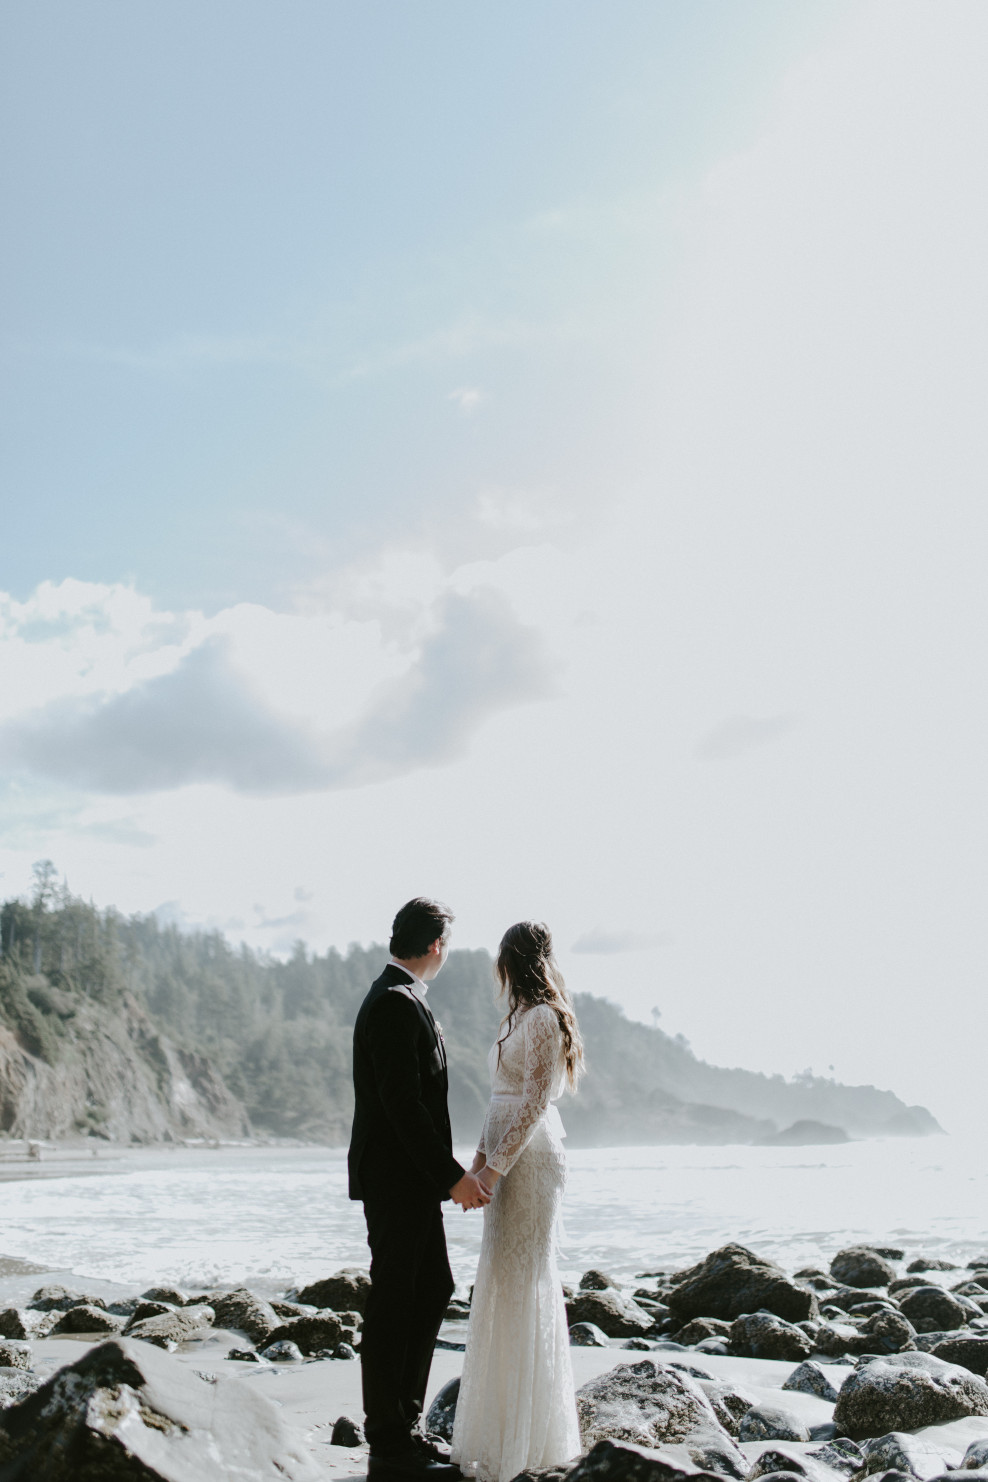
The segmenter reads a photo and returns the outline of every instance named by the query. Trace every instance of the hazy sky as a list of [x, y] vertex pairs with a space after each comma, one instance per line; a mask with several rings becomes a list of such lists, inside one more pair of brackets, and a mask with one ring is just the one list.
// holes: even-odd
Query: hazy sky
[[3, 3], [2, 15], [3, 522], [0, 531], [0, 893], [25, 891], [34, 859], [50, 856], [80, 895], [225, 931], [272, 950], [384, 939], [395, 907], [414, 892], [440, 895], [457, 911], [456, 944], [494, 948], [506, 924], [526, 915], [549, 921], [571, 986], [605, 994], [719, 1062], [878, 1081], [957, 1126], [983, 1109], [972, 1048], [986, 1038], [986, 473], [988, 9], [981, 0], [705, 0], [514, 0], [495, 6], [367, 0]]

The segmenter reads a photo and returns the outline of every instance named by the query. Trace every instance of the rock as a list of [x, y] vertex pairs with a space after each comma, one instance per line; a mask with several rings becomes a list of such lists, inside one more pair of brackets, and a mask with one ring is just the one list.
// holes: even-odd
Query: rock
[[277, 1300], [272, 1300], [269, 1304], [274, 1312], [279, 1318], [288, 1319], [293, 1317], [311, 1315], [318, 1309], [310, 1304]]
[[916, 1336], [915, 1328], [903, 1314], [889, 1311], [879, 1311], [869, 1318], [861, 1330], [862, 1335], [870, 1342], [876, 1352], [898, 1352], [914, 1344]]
[[901, 1354], [865, 1363], [845, 1380], [835, 1406], [834, 1421], [841, 1433], [856, 1440], [883, 1435], [894, 1430], [911, 1430], [971, 1415], [988, 1416], [988, 1383], [964, 1368], [946, 1363], [930, 1355], [918, 1352]]
[[694, 1318], [673, 1335], [674, 1340], [684, 1346], [692, 1346], [708, 1338], [728, 1339], [732, 1325], [724, 1320], [709, 1318]]
[[134, 1302], [129, 1317], [136, 1320], [140, 1320], [147, 1317], [164, 1315], [177, 1309], [174, 1305], [152, 1300], [139, 1299]]
[[[63, 1311], [78, 1303], [84, 1302], [88, 1299], [82, 1294], [58, 1285], [46, 1285], [37, 1290], [27, 1305], [31, 1309], [45, 1312], [54, 1310]], [[101, 1299], [93, 1299], [92, 1305], [106, 1306]]]
[[651, 1328], [653, 1319], [630, 1299], [613, 1289], [578, 1292], [572, 1301], [566, 1303], [567, 1323], [594, 1323], [609, 1337], [621, 1337], [642, 1336]]
[[355, 1360], [357, 1357], [357, 1352], [351, 1344], [346, 1342], [341, 1342], [332, 1350], [332, 1358], [336, 1360]]
[[[470, 1312], [470, 1308], [468, 1304], [457, 1300], [453, 1300], [448, 1303], [445, 1315], [446, 1320], [465, 1320], [469, 1318]], [[341, 1316], [349, 1317], [353, 1314], [341, 1314]]]
[[605, 1347], [609, 1346], [606, 1335], [595, 1324], [587, 1322], [578, 1322], [569, 1327], [569, 1338], [571, 1346]]
[[988, 1376], [988, 1336], [959, 1336], [940, 1341], [932, 1350], [934, 1356], [948, 1363], [958, 1365], [968, 1369], [977, 1375]]
[[249, 1349], [232, 1348], [228, 1351], [226, 1356], [228, 1360], [233, 1361], [259, 1363], [263, 1361], [257, 1350]]
[[57, 1318], [57, 1313], [53, 1315], [46, 1312], [32, 1311], [28, 1309], [7, 1308], [0, 1311], [0, 1337], [19, 1340], [26, 1340], [47, 1335]]
[[330, 1441], [330, 1445], [353, 1448], [362, 1445], [365, 1439], [362, 1426], [348, 1416], [342, 1414], [334, 1424]]
[[596, 1291], [611, 1288], [616, 1288], [617, 1284], [610, 1276], [596, 1269], [590, 1269], [581, 1277], [578, 1288], [582, 1291], [592, 1290]]
[[370, 1290], [370, 1278], [365, 1272], [357, 1268], [344, 1268], [333, 1275], [310, 1284], [295, 1295], [299, 1303], [309, 1304], [319, 1309], [329, 1309], [336, 1312], [355, 1311], [361, 1314], [365, 1313], [367, 1297]]
[[178, 1288], [170, 1286], [151, 1287], [142, 1293], [139, 1300], [155, 1303], [162, 1303], [172, 1307], [181, 1307], [187, 1305], [186, 1295]]
[[91, 1478], [104, 1482], [245, 1482], [317, 1482], [317, 1472], [300, 1444], [290, 1437], [275, 1406], [249, 1384], [223, 1377], [207, 1385], [180, 1363], [142, 1344], [117, 1338], [97, 1346], [53, 1376], [34, 1393], [0, 1414], [0, 1473], [6, 1482], [78, 1482]]
[[931, 1271], [950, 1271], [958, 1269], [957, 1263], [947, 1259], [932, 1257], [917, 1257], [906, 1268], [907, 1274], [919, 1273]]
[[[689, 1477], [692, 1482], [723, 1482], [723, 1477], [713, 1473], [697, 1470], [686, 1457], [674, 1458], [657, 1450], [630, 1442], [605, 1439], [597, 1443], [588, 1454], [583, 1457], [572, 1470], [565, 1473], [566, 1482], [678, 1482], [678, 1479]], [[532, 1474], [521, 1473], [516, 1482]], [[547, 1474], [544, 1482], [549, 1482], [551, 1474]]]
[[931, 1284], [921, 1276], [905, 1276], [897, 1279], [889, 1284], [888, 1293], [892, 1297], [903, 1291]]
[[142, 1319], [132, 1319], [124, 1330], [124, 1337], [140, 1340], [171, 1352], [180, 1343], [203, 1338], [210, 1330], [209, 1320], [200, 1315], [212, 1311], [208, 1308], [184, 1309]]
[[853, 1246], [839, 1251], [830, 1264], [830, 1273], [833, 1278], [845, 1285], [858, 1288], [885, 1287], [897, 1277], [894, 1267], [871, 1247], [863, 1246]]
[[621, 1348], [625, 1350], [644, 1351], [651, 1351], [654, 1345], [647, 1339], [640, 1337], [633, 1337], [626, 1340], [621, 1344]]
[[448, 1444], [451, 1440], [460, 1383], [460, 1378], [456, 1377], [445, 1384], [436, 1395], [426, 1415], [424, 1428], [427, 1434], [438, 1436]]
[[211, 1304], [214, 1316], [213, 1320], [217, 1326], [245, 1333], [255, 1344], [262, 1344], [269, 1340], [282, 1323], [271, 1305], [243, 1287], [214, 1298]]
[[19, 1401], [39, 1387], [41, 1382], [41, 1378], [25, 1368], [9, 1366], [0, 1366], [0, 1410], [8, 1408]]
[[778, 1267], [738, 1244], [731, 1243], [709, 1254], [701, 1263], [682, 1274], [667, 1296], [667, 1301], [673, 1316], [683, 1324], [695, 1317], [712, 1317], [732, 1321], [742, 1314], [764, 1309], [790, 1322], [795, 1322], [818, 1315], [816, 1294], [792, 1280]]
[[729, 1346], [731, 1352], [745, 1357], [783, 1360], [797, 1362], [808, 1357], [813, 1348], [812, 1342], [801, 1329], [769, 1313], [756, 1312], [738, 1317], [730, 1328]]
[[773, 1482], [778, 1482], [778, 1478], [795, 1476], [802, 1482], [809, 1478], [814, 1482], [833, 1482], [832, 1474], [819, 1463], [808, 1458], [808, 1452], [798, 1450], [791, 1442], [791, 1449], [784, 1443], [780, 1446], [767, 1447], [759, 1452], [748, 1473], [749, 1482], [762, 1477], [771, 1477]]
[[950, 1289], [953, 1293], [959, 1295], [969, 1295], [977, 1298], [988, 1292], [988, 1274], [983, 1281], [966, 1279]]
[[730, 1436], [736, 1438], [744, 1415], [756, 1402], [753, 1397], [728, 1382], [700, 1379], [701, 1387], [711, 1405], [718, 1420]]
[[945, 1463], [959, 1459], [956, 1453], [928, 1437], [919, 1437], [899, 1432], [893, 1432], [864, 1442], [861, 1449], [863, 1454], [861, 1473], [863, 1477], [891, 1470], [916, 1478], [928, 1479], [944, 1468]]
[[15, 1341], [0, 1341], [0, 1367], [5, 1368], [27, 1370], [31, 1368], [31, 1351], [28, 1343]]
[[822, 1366], [818, 1362], [806, 1361], [799, 1364], [790, 1374], [781, 1386], [782, 1390], [812, 1394], [831, 1403], [835, 1402], [838, 1396], [838, 1391]]
[[103, 1309], [87, 1304], [77, 1304], [62, 1312], [51, 1331], [52, 1335], [67, 1333], [75, 1334], [98, 1333], [119, 1333], [124, 1325], [124, 1319], [109, 1313]]
[[269, 1362], [275, 1363], [302, 1362], [303, 1355], [298, 1345], [293, 1342], [285, 1340], [279, 1340], [270, 1344], [261, 1351], [261, 1357]]
[[983, 1269], [988, 1273], [988, 1254], [974, 1258], [968, 1261], [966, 1269], [972, 1270]]
[[576, 1400], [583, 1446], [587, 1451], [602, 1439], [625, 1440], [649, 1446], [683, 1444], [694, 1464], [708, 1470], [714, 1456], [718, 1461], [717, 1471], [726, 1472], [733, 1461], [735, 1475], [742, 1476], [746, 1468], [742, 1456], [718, 1419], [700, 1384], [678, 1370], [645, 1359], [639, 1363], [620, 1366], [587, 1382], [577, 1391]]
[[[861, 1448], [853, 1441], [848, 1438], [834, 1436], [818, 1449], [807, 1454], [833, 1471], [851, 1477], [860, 1470], [863, 1460]], [[813, 1432], [827, 1429], [833, 1431], [837, 1428], [821, 1426], [810, 1428], [811, 1439], [817, 1439]]]
[[322, 1349], [334, 1349], [339, 1343], [352, 1337], [352, 1331], [344, 1328], [334, 1312], [326, 1311], [293, 1319], [279, 1325], [269, 1336], [268, 1343], [275, 1344], [285, 1342], [296, 1344], [303, 1354], [310, 1355]]
[[781, 1407], [767, 1404], [756, 1404], [749, 1408], [741, 1421], [737, 1438], [742, 1442], [772, 1440], [803, 1442], [810, 1441], [809, 1431], [797, 1415]]
[[937, 1328], [948, 1331], [963, 1327], [966, 1321], [966, 1309], [958, 1299], [938, 1286], [929, 1285], [916, 1288], [902, 1294], [900, 1301], [901, 1312], [916, 1326], [923, 1321], [934, 1323]]
[[983, 1469], [988, 1467], [988, 1438], [970, 1443], [965, 1452], [961, 1464], [962, 1469]]

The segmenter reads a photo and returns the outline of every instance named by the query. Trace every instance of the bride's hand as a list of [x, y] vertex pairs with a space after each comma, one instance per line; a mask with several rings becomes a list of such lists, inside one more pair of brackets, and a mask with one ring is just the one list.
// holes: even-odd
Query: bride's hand
[[485, 1165], [480, 1170], [477, 1176], [487, 1189], [492, 1191], [501, 1176], [497, 1171]]

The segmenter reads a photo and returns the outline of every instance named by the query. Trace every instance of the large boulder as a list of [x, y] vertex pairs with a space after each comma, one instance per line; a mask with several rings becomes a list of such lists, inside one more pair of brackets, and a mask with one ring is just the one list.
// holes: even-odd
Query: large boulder
[[695, 1318], [671, 1335], [674, 1341], [684, 1346], [693, 1346], [709, 1338], [728, 1340], [732, 1324], [722, 1320], [711, 1318]]
[[745, 1415], [757, 1401], [742, 1389], [729, 1382], [718, 1380], [701, 1380], [700, 1384], [720, 1423], [731, 1436], [736, 1438]]
[[949, 1331], [965, 1326], [969, 1314], [964, 1306], [957, 1298], [938, 1286], [926, 1285], [903, 1292], [899, 1298], [899, 1304], [902, 1312], [915, 1327], [923, 1323], [931, 1323], [938, 1329]]
[[739, 1316], [730, 1327], [729, 1343], [731, 1352], [744, 1357], [800, 1362], [813, 1351], [813, 1343], [802, 1329], [769, 1313], [758, 1312]]
[[[595, 1291], [604, 1290], [615, 1287], [616, 1283], [609, 1275], [595, 1268], [590, 1268], [581, 1278], [579, 1282], [579, 1289], [584, 1291], [591, 1290]], [[654, 1297], [656, 1293], [648, 1293]]]
[[653, 1326], [653, 1317], [642, 1309], [631, 1299], [612, 1288], [603, 1290], [581, 1291], [565, 1304], [569, 1326], [579, 1323], [590, 1323], [596, 1325], [607, 1337], [629, 1337], [642, 1335]]
[[940, 1341], [932, 1351], [934, 1356], [948, 1363], [962, 1366], [981, 1376], [988, 1376], [988, 1335], [959, 1335]]
[[681, 1325], [695, 1317], [713, 1317], [731, 1321], [742, 1314], [764, 1309], [790, 1322], [796, 1322], [818, 1315], [816, 1294], [791, 1279], [775, 1264], [760, 1257], [741, 1245], [731, 1243], [712, 1252], [701, 1262], [681, 1275], [665, 1298], [673, 1316]]
[[311, 1305], [319, 1309], [329, 1309], [336, 1312], [356, 1312], [364, 1316], [371, 1283], [368, 1274], [358, 1268], [343, 1268], [330, 1277], [315, 1281], [297, 1292], [296, 1298], [298, 1302]]
[[36, 1291], [28, 1305], [31, 1309], [44, 1312], [55, 1311], [65, 1311], [72, 1306], [81, 1303], [88, 1302], [92, 1305], [106, 1306], [102, 1299], [75, 1292], [60, 1285], [46, 1285]]
[[896, 1277], [894, 1266], [872, 1248], [865, 1246], [853, 1246], [839, 1251], [830, 1263], [830, 1275], [837, 1281], [847, 1286], [858, 1288], [887, 1287]]
[[33, 1394], [0, 1413], [0, 1474], [6, 1482], [97, 1482], [226, 1482], [316, 1482], [318, 1474], [297, 1440], [288, 1433], [277, 1408], [252, 1385], [228, 1378], [207, 1383], [182, 1364], [147, 1346], [114, 1338], [90, 1350], [74, 1364], [64, 1367]]
[[603, 1439], [628, 1441], [650, 1447], [682, 1445], [694, 1466], [740, 1477], [747, 1471], [743, 1456], [715, 1415], [712, 1405], [697, 1382], [680, 1370], [645, 1360], [631, 1365], [623, 1365], [593, 1379], [577, 1390], [576, 1401], [583, 1447], [587, 1451]]
[[951, 1271], [959, 1268], [956, 1262], [943, 1258], [922, 1256], [913, 1260], [906, 1268], [908, 1274], [919, 1273], [930, 1271]]
[[911, 1430], [968, 1416], [988, 1416], [988, 1383], [968, 1370], [917, 1351], [866, 1362], [844, 1381], [834, 1411], [834, 1421], [839, 1433], [856, 1440], [880, 1436], [892, 1431]]
[[243, 1287], [215, 1297], [211, 1301], [215, 1324], [220, 1327], [242, 1332], [256, 1344], [264, 1344], [283, 1322], [270, 1304]]

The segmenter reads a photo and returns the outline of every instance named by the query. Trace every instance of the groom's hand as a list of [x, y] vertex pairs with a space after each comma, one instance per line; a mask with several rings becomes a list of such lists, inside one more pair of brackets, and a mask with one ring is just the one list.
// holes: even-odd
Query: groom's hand
[[472, 1173], [465, 1173], [450, 1190], [450, 1196], [464, 1211], [482, 1207], [490, 1201], [490, 1192]]

